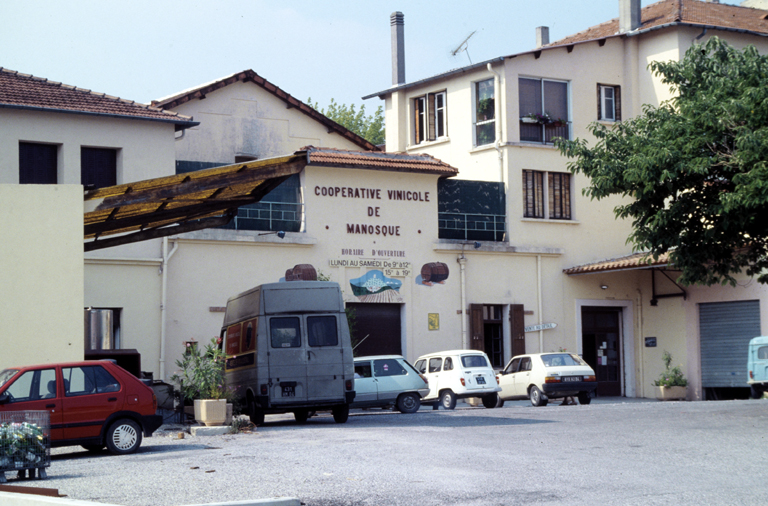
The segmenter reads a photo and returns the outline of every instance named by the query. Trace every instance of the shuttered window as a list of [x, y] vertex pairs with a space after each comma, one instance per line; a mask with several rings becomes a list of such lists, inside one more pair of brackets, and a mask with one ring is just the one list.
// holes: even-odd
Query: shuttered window
[[[569, 173], [548, 172], [529, 170], [523, 170], [523, 190], [524, 218], [545, 218], [563, 220], [572, 220], [571, 199], [571, 179]], [[547, 182], [546, 193], [544, 185], [545, 173]]]
[[114, 149], [81, 147], [81, 183], [88, 189], [96, 189], [116, 185], [116, 169], [117, 151]]
[[431, 93], [414, 99], [414, 143], [417, 144], [429, 141], [433, 141], [445, 136], [447, 131], [446, 124], [446, 92], [439, 92], [437, 93]]
[[523, 182], [524, 204], [525, 205], [524, 216], [528, 218], [544, 218], [544, 182], [544, 173], [539, 171], [527, 170], [523, 170]]
[[19, 142], [19, 184], [57, 184], [57, 158], [58, 146], [53, 144], [46, 144]]
[[621, 121], [621, 91], [619, 86], [614, 86], [599, 84], [597, 86], [597, 107], [598, 105], [597, 116], [598, 120], [605, 121]]
[[548, 173], [549, 185], [549, 219], [571, 219], [570, 175], [566, 173]]

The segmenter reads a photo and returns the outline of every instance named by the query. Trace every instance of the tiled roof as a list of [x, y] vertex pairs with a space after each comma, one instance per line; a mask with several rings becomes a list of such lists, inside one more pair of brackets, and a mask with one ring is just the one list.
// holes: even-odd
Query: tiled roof
[[184, 127], [196, 125], [190, 117], [131, 101], [52, 81], [0, 67], [0, 107], [41, 110], [82, 114], [88, 114], [123, 117], [136, 119], [171, 122]]
[[307, 165], [313, 165], [363, 169], [369, 169], [389, 171], [427, 173], [450, 177], [459, 174], [457, 169], [435, 158], [425, 154], [386, 153], [369, 151], [352, 151], [309, 146], [301, 148], [307, 152]]
[[157, 100], [152, 100], [152, 105], [165, 109], [170, 109], [194, 99], [201, 99], [212, 92], [239, 81], [246, 82], [252, 82], [266, 90], [285, 102], [289, 108], [295, 108], [304, 114], [319, 122], [332, 131], [346, 138], [363, 149], [377, 151], [378, 147], [327, 117], [308, 105], [292, 96], [283, 90], [249, 69], [197, 87], [183, 91], [177, 94]]
[[602, 272], [625, 270], [643, 269], [667, 266], [669, 262], [668, 254], [662, 254], [656, 261], [651, 257], [648, 252], [641, 252], [622, 257], [568, 268], [563, 270], [564, 273], [570, 275], [586, 274]]
[[[768, 35], [768, 11], [719, 3], [705, 2], [698, 0], [663, 0], [641, 9], [641, 26], [635, 31], [644, 31], [672, 24], [679, 24], [742, 31]], [[619, 35], [619, 19], [615, 18], [607, 22], [591, 27], [586, 30], [554, 42], [545, 47], [561, 46]]]

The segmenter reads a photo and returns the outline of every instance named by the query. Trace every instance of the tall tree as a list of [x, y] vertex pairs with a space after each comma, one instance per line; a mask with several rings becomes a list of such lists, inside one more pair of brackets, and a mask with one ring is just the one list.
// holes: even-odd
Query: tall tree
[[692, 45], [681, 61], [653, 62], [649, 67], [672, 90], [674, 97], [657, 107], [645, 105], [642, 115], [610, 127], [594, 123], [588, 128], [597, 140], [591, 148], [585, 140], [558, 140], [555, 144], [565, 156], [575, 159], [567, 164], [573, 173], [582, 173], [590, 178], [590, 185], [583, 190], [584, 194], [598, 200], [615, 194], [630, 198], [614, 209], [617, 218], [631, 218], [633, 229], [628, 239], [638, 251], [648, 251], [655, 258], [668, 252], [672, 263], [682, 271], [680, 281], [685, 284], [736, 283], [735, 275], [742, 272], [768, 284], [768, 120], [768, 59], [751, 46], [739, 51], [713, 36], [703, 45]]
[[360, 106], [359, 111], [354, 104], [350, 105], [336, 103], [334, 99], [332, 99], [327, 109], [321, 109], [317, 103], [313, 103], [309, 97], [307, 104], [342, 126], [359, 135], [368, 141], [375, 145], [385, 144], [385, 134], [383, 108], [379, 106], [373, 115], [366, 115], [365, 110], [365, 105]]

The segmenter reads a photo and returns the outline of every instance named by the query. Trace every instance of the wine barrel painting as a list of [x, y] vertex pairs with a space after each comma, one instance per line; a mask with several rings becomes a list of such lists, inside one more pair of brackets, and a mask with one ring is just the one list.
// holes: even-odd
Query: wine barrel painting
[[433, 262], [422, 265], [421, 272], [422, 283], [428, 285], [435, 283], [443, 283], [449, 276], [449, 270], [447, 264], [440, 262]]
[[292, 269], [288, 269], [285, 274], [285, 281], [317, 281], [317, 273], [313, 265], [309, 264], [297, 264]]

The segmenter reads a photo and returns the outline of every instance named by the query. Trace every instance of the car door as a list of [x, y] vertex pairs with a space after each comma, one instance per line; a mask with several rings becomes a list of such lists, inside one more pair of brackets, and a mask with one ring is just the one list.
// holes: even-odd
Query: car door
[[3, 393], [9, 394], [8, 401], [0, 407], [4, 411], [48, 411], [50, 416], [50, 436], [52, 441], [57, 441], [64, 438], [61, 394], [60, 387], [61, 382], [54, 367], [29, 370], [25, 371], [6, 387]]
[[307, 350], [302, 344], [302, 331], [301, 318], [297, 316], [269, 317], [269, 339], [270, 343], [268, 356], [270, 385], [270, 403], [275, 404], [287, 404], [307, 401]]
[[520, 397], [527, 397], [528, 393], [528, 387], [531, 381], [532, 358], [528, 356], [522, 357], [518, 371], [512, 374], [514, 381], [514, 388], [513, 386], [514, 395]]
[[499, 377], [499, 385], [502, 389], [499, 395], [502, 399], [512, 399], [516, 394], [514, 384], [514, 374], [518, 370], [521, 359], [520, 357], [515, 357], [508, 364], [502, 372], [502, 373]]
[[339, 335], [338, 316], [332, 315], [326, 315], [306, 316], [305, 323], [307, 338], [306, 358], [307, 382], [307, 398], [312, 401], [335, 400], [344, 400], [344, 375], [343, 354]]
[[103, 425], [110, 415], [123, 409], [125, 397], [125, 390], [120, 382], [101, 365], [81, 365], [83, 366], [62, 367], [61, 371], [63, 380], [64, 392], [62, 407], [65, 422], [64, 433], [64, 439], [79, 439], [99, 437]]
[[404, 390], [410, 390], [408, 372], [396, 359], [391, 358], [389, 359], [378, 359], [373, 361], [373, 372], [377, 382], [378, 390], [378, 400], [384, 402], [395, 402], [399, 394]]
[[426, 375], [428, 379], [430, 391], [427, 398], [437, 398], [439, 394], [440, 382], [440, 374], [443, 369], [443, 357], [433, 357], [426, 360]]
[[354, 403], [368, 403], [376, 401], [378, 393], [377, 382], [372, 373], [372, 365], [370, 360], [355, 361], [354, 365], [355, 371], [355, 396]]

